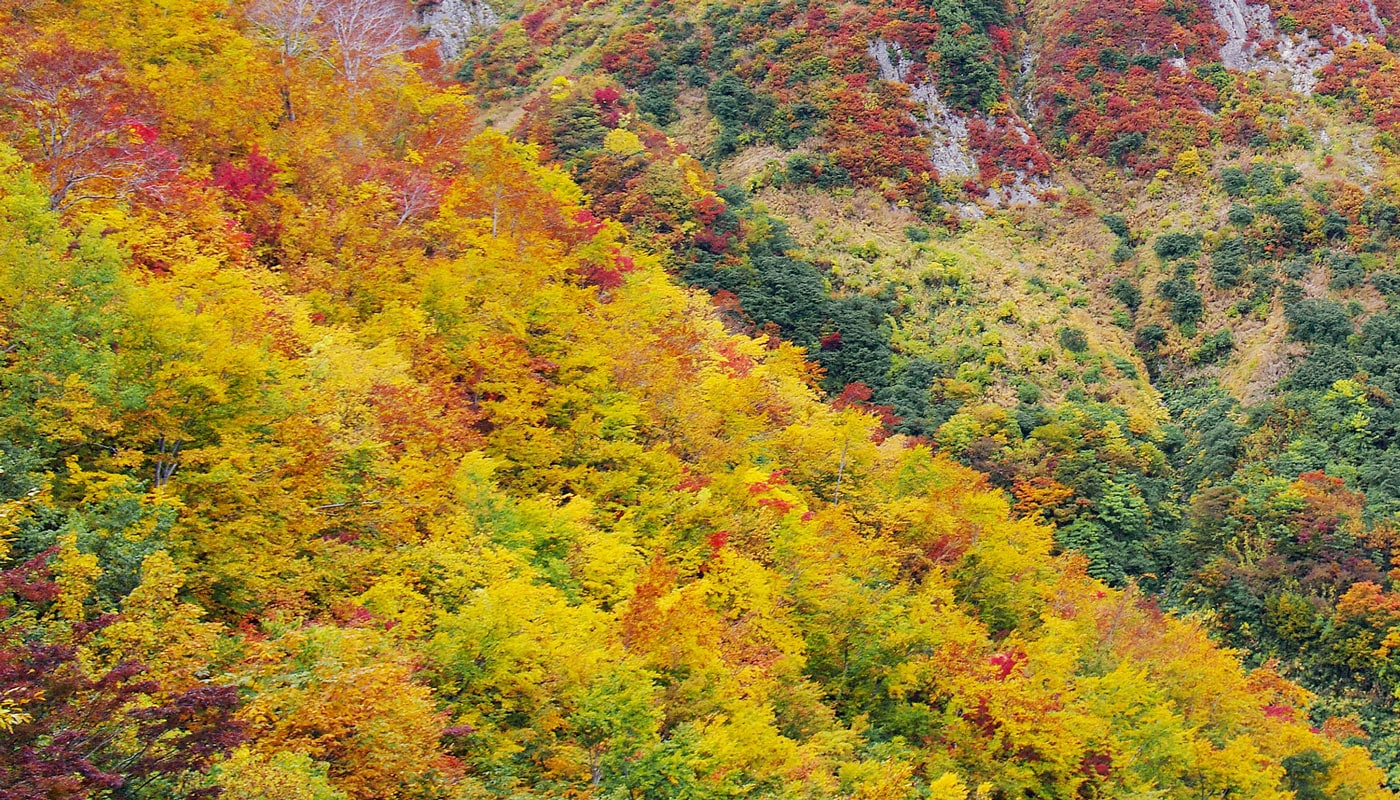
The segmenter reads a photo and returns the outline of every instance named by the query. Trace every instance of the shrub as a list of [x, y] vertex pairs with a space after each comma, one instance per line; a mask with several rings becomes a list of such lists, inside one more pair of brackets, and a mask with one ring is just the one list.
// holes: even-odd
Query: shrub
[[1282, 269], [1286, 277], [1293, 280], [1299, 280], [1307, 276], [1312, 268], [1312, 263], [1311, 259], [1305, 256], [1298, 256], [1283, 263]]
[[1386, 271], [1373, 274], [1370, 278], [1370, 282], [1377, 290], [1383, 294], [1389, 295], [1400, 294], [1400, 273]]
[[1211, 257], [1211, 280], [1219, 288], [1230, 288], [1236, 286], [1240, 281], [1243, 271], [1246, 253], [1244, 240], [1239, 237], [1232, 237], [1222, 241]]
[[1346, 239], [1348, 235], [1349, 219], [1344, 215], [1335, 211], [1328, 211], [1324, 217], [1323, 226], [1323, 233], [1328, 239], [1336, 241]]
[[1365, 280], [1365, 271], [1359, 258], [1352, 254], [1346, 253], [1330, 253], [1327, 260], [1329, 275], [1329, 289], [1340, 290], [1360, 285]]
[[1170, 317], [1177, 324], [1184, 327], [1193, 325], [1202, 317], [1204, 310], [1203, 298], [1194, 281], [1189, 277], [1178, 276], [1159, 285], [1158, 292], [1161, 297], [1171, 303]]
[[1192, 354], [1192, 361], [1197, 364], [1212, 364], [1227, 356], [1232, 350], [1234, 345], [1232, 331], [1225, 329], [1206, 337], [1199, 348]]
[[931, 435], [945, 417], [931, 403], [931, 388], [937, 379], [948, 377], [946, 369], [941, 363], [926, 359], [913, 359], [891, 370], [891, 384], [875, 396], [878, 403], [891, 406], [900, 423], [895, 427], [898, 432], [914, 436]]
[[1279, 178], [1276, 171], [1270, 164], [1255, 164], [1248, 175], [1249, 188], [1257, 195], [1265, 196], [1274, 194], [1282, 189], [1282, 182]]
[[1128, 156], [1142, 148], [1146, 142], [1146, 136], [1139, 132], [1130, 132], [1120, 136], [1108, 146], [1109, 160], [1120, 165], [1126, 163]]
[[1129, 309], [1135, 310], [1140, 306], [1142, 298], [1141, 290], [1126, 277], [1118, 277], [1110, 287], [1109, 292]]
[[1339, 380], [1351, 378], [1357, 370], [1356, 358], [1346, 347], [1329, 344], [1315, 345], [1312, 352], [1296, 366], [1281, 384], [1281, 388], [1288, 390], [1326, 390]]
[[1220, 169], [1219, 175], [1222, 187], [1228, 196], [1235, 197], [1240, 197], [1244, 196], [1249, 185], [1248, 178], [1240, 168], [1231, 166]]
[[785, 161], [783, 179], [786, 184], [796, 186], [813, 185], [826, 189], [843, 187], [851, 185], [851, 177], [848, 171], [824, 155], [793, 154]]
[[1121, 215], [1115, 214], [1105, 214], [1100, 218], [1106, 227], [1119, 238], [1125, 241], [1131, 241], [1131, 234], [1126, 221]]
[[1135, 339], [1135, 345], [1140, 351], [1152, 353], [1167, 340], [1167, 330], [1159, 324], [1153, 323], [1140, 328], [1137, 332]]
[[1081, 353], [1087, 350], [1088, 346], [1087, 338], [1085, 332], [1081, 329], [1077, 327], [1063, 327], [1058, 332], [1058, 339], [1061, 345], [1067, 350], [1074, 353]]
[[1261, 204], [1259, 210], [1272, 216], [1278, 221], [1283, 234], [1281, 242], [1293, 246], [1300, 244], [1307, 229], [1306, 218], [1302, 202], [1294, 197], [1286, 200]]
[[1174, 232], [1159, 236], [1153, 243], [1154, 252], [1164, 261], [1187, 257], [1198, 251], [1200, 244], [1200, 235], [1180, 232]]
[[1335, 301], [1323, 299], [1304, 299], [1288, 306], [1284, 311], [1289, 324], [1289, 335], [1296, 340], [1315, 344], [1319, 343], [1342, 344], [1352, 332], [1352, 322], [1344, 307]]

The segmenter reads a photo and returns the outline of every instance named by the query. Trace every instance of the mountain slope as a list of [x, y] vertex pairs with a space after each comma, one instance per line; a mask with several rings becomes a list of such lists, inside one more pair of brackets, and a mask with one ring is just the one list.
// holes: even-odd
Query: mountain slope
[[[1210, 541], [1222, 514], [1250, 544], [1297, 533], [1289, 569], [1385, 544], [1339, 476], [1250, 472], [1187, 458], [1206, 433], [1271, 454], [1267, 423], [1245, 430], [1228, 394], [1165, 385], [1193, 334], [1173, 320], [1154, 355], [1103, 320], [1110, 247], [1143, 242], [1127, 263], [1154, 277], [1201, 252], [1197, 236], [1145, 237], [1148, 216], [1103, 223], [1086, 186], [1016, 217], [969, 204], [1042, 177], [1050, 163], [1005, 98], [1013, 87], [1012, 14], [1002, 6], [945, 3], [935, 24], [919, 9], [715, 8], [508, 8], [454, 66], [492, 103], [507, 102], [600, 37], [599, 68], [639, 79], [556, 75], [521, 107], [521, 142], [479, 127], [470, 98], [406, 26], [407, 10], [361, 0], [329, 4], [43, 0], [3, 6], [0, 210], [0, 792], [15, 797], [443, 798], [448, 797], [1390, 797], [1345, 703], [1367, 692], [1379, 704], [1389, 676], [1379, 668], [1319, 701], [1279, 672], [1315, 666], [1302, 659], [1250, 669], [1211, 641], [1206, 623], [1168, 615], [1149, 591], [1190, 600], [1239, 578], [1273, 588], [1263, 564]], [[1269, 606], [1270, 634], [1326, 643], [1319, 671], [1378, 657], [1396, 604], [1361, 558]], [[892, 76], [917, 86], [946, 74], [971, 76], [937, 100], [966, 118], [980, 177], [945, 187], [918, 112], [907, 87], [883, 79], [875, 40], [819, 35], [878, 23]], [[703, 71], [714, 166], [731, 170], [765, 146], [793, 150], [731, 188], [666, 132], [667, 85], [642, 81], [667, 65]], [[1244, 178], [1261, 237], [1301, 187], [1264, 181], [1256, 164]], [[1289, 328], [1341, 348], [1330, 305]], [[1373, 397], [1345, 380], [1325, 400], [1345, 412]], [[780, 44], [811, 67], [796, 84], [782, 78]], [[1318, 436], [1356, 433], [1347, 413], [1319, 421]], [[1225, 631], [1248, 637], [1224, 599], [1210, 601]], [[1314, 637], [1306, 615], [1318, 598], [1336, 602]], [[1150, 299], [1128, 323], [1170, 318], [1165, 303]], [[831, 104], [806, 131], [806, 99]], [[780, 21], [798, 34], [784, 44], [765, 32]]]
[[[1390, 341], [1394, 262], [1393, 55], [1387, 47], [1397, 10], [1391, 3], [1219, 2], [843, 3], [539, 6], [520, 9], [520, 30], [544, 55], [564, 41], [583, 74], [548, 82], [516, 134], [540, 145], [629, 227], [661, 234], [672, 271], [711, 293], [732, 329], [770, 332], [802, 345], [823, 368], [830, 396], [887, 414], [887, 423], [986, 473], [1015, 501], [1016, 513], [1056, 523], [1058, 547], [1086, 554], [1092, 574], [1115, 583], [1135, 582], [1170, 606], [1209, 614], [1218, 636], [1322, 693], [1316, 717], [1349, 716], [1389, 764], [1396, 734], [1390, 661], [1392, 534], [1395, 497]], [[503, 72], [499, 37], [515, 35], [509, 24], [482, 38], [458, 75], [483, 98], [532, 93], [535, 65]], [[667, 172], [683, 150], [710, 169], [713, 200], [700, 187], [667, 196]], [[606, 32], [586, 19], [610, 14]]]

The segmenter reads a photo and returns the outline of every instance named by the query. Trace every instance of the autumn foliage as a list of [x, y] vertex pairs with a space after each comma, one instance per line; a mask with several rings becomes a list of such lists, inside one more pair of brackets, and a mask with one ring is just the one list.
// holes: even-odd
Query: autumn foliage
[[[1248, 670], [1195, 623], [1161, 613], [1131, 583], [1115, 589], [1089, 575], [1110, 559], [1057, 546], [1050, 522], [1077, 518], [1120, 534], [1146, 504], [1127, 484], [1157, 475], [1153, 451], [1114, 418], [1068, 418], [1026, 446], [1033, 468], [1011, 481], [1020, 519], [995, 481], [908, 437], [867, 378], [889, 382], [891, 331], [876, 297], [806, 292], [822, 280], [769, 216], [733, 208], [703, 166], [652, 127], [623, 125], [635, 107], [605, 80], [564, 83], [525, 118], [538, 145], [479, 131], [465, 92], [400, 56], [413, 43], [390, 4], [155, 4], [142, 0], [41, 1], [3, 7], [0, 177], [0, 797], [240, 798], [733, 797], [1389, 797], [1363, 750], [1311, 728], [1308, 695], [1268, 666]], [[1318, 554], [1356, 533], [1356, 500], [1319, 474], [1281, 488], [1278, 512]], [[917, 140], [893, 85], [835, 98], [834, 120], [870, 121], [883, 155]], [[735, 118], [734, 136], [789, 136], [802, 127], [780, 65], [740, 60], [741, 69], [766, 70], [779, 100], [770, 119]], [[1073, 438], [1087, 441], [1112, 487], [1092, 509], [1063, 508]], [[989, 460], [1012, 439], [1005, 415], [973, 410], [933, 438], [939, 447], [976, 443]], [[893, 197], [937, 183], [909, 161], [862, 166], [853, 152], [834, 164]], [[499, 89], [532, 70], [531, 50], [513, 55], [503, 50], [467, 57], [471, 78]], [[1385, 589], [1357, 585], [1338, 608], [1377, 637], [1394, 616]], [[617, 74], [648, 77], [652, 30], [618, 34]], [[680, 286], [666, 270], [687, 257], [741, 306]], [[837, 42], [832, 69], [853, 92], [869, 72], [853, 44]], [[791, 7], [726, 26], [739, 39], [799, 21]], [[960, 57], [999, 68], [1007, 41], [992, 16], [976, 19], [995, 54]], [[951, 33], [892, 15], [912, 44]], [[548, 14], [520, 22], [520, 37], [552, 36]], [[987, 127], [988, 146], [1036, 161]], [[805, 17], [822, 29], [846, 24], [813, 8]], [[979, 83], [957, 102], [982, 106]]]

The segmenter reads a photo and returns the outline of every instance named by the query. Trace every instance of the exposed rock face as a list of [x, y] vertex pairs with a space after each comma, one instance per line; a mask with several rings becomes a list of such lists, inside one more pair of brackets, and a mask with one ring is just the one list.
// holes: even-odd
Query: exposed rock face
[[869, 47], [867, 51], [876, 62], [878, 67], [881, 79], [892, 82], [904, 83], [914, 62], [905, 55], [900, 44], [896, 42], [890, 42], [878, 37]]
[[464, 52], [469, 34], [477, 28], [490, 28], [499, 24], [499, 16], [485, 0], [438, 0], [418, 6], [418, 23], [428, 29], [428, 37], [439, 42], [441, 54], [446, 61], [455, 60]]
[[1034, 96], [1034, 78], [1038, 55], [1034, 47], [1028, 43], [1022, 52], [1019, 61], [1019, 72], [1016, 90], [1016, 98], [1020, 112], [1025, 119], [1035, 121], [1039, 120], [1039, 110], [1035, 107]]
[[977, 174], [977, 165], [970, 152], [968, 144], [969, 134], [966, 120], [952, 111], [942, 100], [932, 82], [927, 82], [911, 87], [911, 98], [924, 104], [926, 117], [919, 123], [928, 130], [931, 142], [931, 160], [941, 175], [952, 177], [971, 176]]
[[[1282, 34], [1275, 27], [1272, 9], [1266, 4], [1251, 4], [1245, 0], [1210, 0], [1210, 6], [1217, 22], [1227, 34], [1227, 41], [1221, 48], [1221, 61], [1227, 68], [1242, 71], [1260, 71], [1288, 76], [1293, 91], [1306, 95], [1310, 95], [1319, 81], [1315, 72], [1332, 61], [1334, 55], [1306, 30], [1293, 34]], [[1333, 24], [1331, 34], [1343, 45], [1368, 41], [1367, 36]], [[1364, 1], [1375, 30], [1383, 35], [1385, 28], [1371, 0]], [[1273, 42], [1272, 48], [1262, 47], [1260, 42]]]
[[[881, 79], [906, 85], [910, 90], [910, 98], [924, 106], [923, 116], [915, 115], [915, 121], [926, 133], [930, 141], [930, 158], [941, 178], [967, 178], [979, 175], [978, 164], [971, 150], [967, 116], [952, 109], [943, 101], [933, 80], [910, 84], [908, 78], [914, 63], [898, 43], [876, 38], [867, 51], [877, 65]], [[1008, 186], [988, 188], [987, 203], [995, 207], [1039, 204], [1039, 194], [1053, 186], [1046, 178], [1031, 174], [1032, 167], [1021, 169], [1012, 164], [1013, 183]], [[991, 131], [997, 130], [999, 124], [1011, 124], [1023, 142], [1030, 142], [1030, 134], [1018, 119], [1000, 123], [995, 119], [977, 115]], [[957, 210], [963, 218], [981, 218], [982, 212], [974, 206], [959, 206]]]
[[[988, 188], [988, 202], [997, 207], [1007, 207], [1019, 205], [1038, 205], [1040, 201], [1040, 194], [1054, 187], [1052, 183], [1046, 176], [1034, 174], [1034, 165], [1027, 163], [1024, 168], [1013, 169], [1014, 181], [1008, 186]], [[1012, 117], [1008, 123], [1024, 144], [1030, 142], [1031, 134], [1019, 120]], [[989, 120], [987, 125], [995, 131], [998, 125], [997, 120]]]
[[913, 63], [903, 51], [899, 43], [876, 38], [867, 51], [876, 62], [882, 79], [910, 86], [910, 97], [925, 106], [925, 116], [921, 119], [916, 116], [915, 120], [928, 134], [931, 141], [931, 160], [942, 177], [965, 177], [977, 174], [977, 165], [968, 145], [969, 134], [966, 120], [951, 110], [941, 98], [932, 80], [908, 85], [907, 78]]

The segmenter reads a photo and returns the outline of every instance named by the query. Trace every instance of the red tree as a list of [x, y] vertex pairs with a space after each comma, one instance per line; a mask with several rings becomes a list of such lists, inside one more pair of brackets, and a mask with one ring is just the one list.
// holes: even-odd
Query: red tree
[[33, 42], [21, 53], [12, 71], [0, 76], [5, 115], [0, 118], [13, 144], [43, 171], [52, 209], [61, 210], [87, 200], [123, 198], [139, 190], [154, 188], [176, 172], [174, 155], [160, 145], [149, 98], [128, 83], [124, 68], [111, 53], [80, 49], [61, 35]]
[[[205, 793], [199, 774], [244, 738], [242, 725], [233, 717], [238, 703], [236, 687], [207, 685], [179, 692], [166, 691], [138, 664], [128, 660], [106, 670], [91, 670], [78, 650], [96, 632], [118, 618], [111, 614], [83, 624], [51, 641], [36, 639], [25, 615], [0, 620], [0, 699], [18, 713], [17, 722], [0, 729], [0, 800], [75, 800], [113, 791], [120, 796], [136, 796], [143, 787], [165, 797], [188, 797]], [[58, 595], [45, 561], [52, 551], [11, 570], [0, 571], [0, 615], [10, 606], [34, 611]]]

